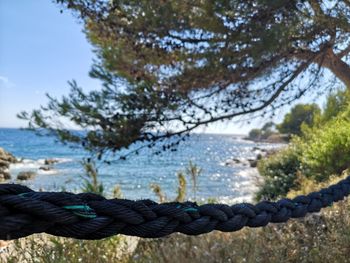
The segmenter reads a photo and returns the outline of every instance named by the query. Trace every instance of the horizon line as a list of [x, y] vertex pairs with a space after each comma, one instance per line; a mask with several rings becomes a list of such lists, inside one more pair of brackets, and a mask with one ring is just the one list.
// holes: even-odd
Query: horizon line
[[[193, 131], [195, 132], [191, 132], [191, 134], [200, 134], [217, 135], [228, 135], [241, 136], [245, 136], [248, 134], [242, 133], [243, 134], [234, 133], [230, 133], [222, 132], [224, 133], [216, 132], [197, 132]], [[22, 127], [12, 127], [6, 126], [8, 127], [2, 126], [0, 126], [0, 129], [11, 129], [24, 130], [28, 128]], [[81, 131], [84, 129], [71, 129], [69, 130], [76, 131]]]

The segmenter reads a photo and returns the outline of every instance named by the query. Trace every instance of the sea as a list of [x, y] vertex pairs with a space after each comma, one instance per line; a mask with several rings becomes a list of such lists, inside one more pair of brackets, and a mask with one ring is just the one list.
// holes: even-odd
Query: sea
[[[248, 159], [254, 159], [261, 150], [282, 147], [278, 144], [256, 143], [243, 139], [243, 136], [235, 135], [209, 134], [192, 134], [188, 139], [180, 144], [175, 152], [169, 151], [163, 152], [159, 155], [155, 155], [153, 150], [144, 150], [138, 155], [132, 155], [124, 161], [116, 157], [110, 164], [102, 163], [96, 163], [98, 170], [98, 178], [103, 184], [107, 196], [111, 194], [115, 187], [119, 186], [125, 199], [157, 199], [150, 187], [151, 184], [158, 184], [169, 200], [175, 197], [178, 185], [177, 173], [186, 169], [190, 161], [202, 169], [197, 179], [197, 192], [193, 193], [190, 178], [186, 177], [188, 187], [186, 196], [187, 200], [205, 201], [209, 199], [228, 204], [251, 201], [261, 181], [257, 169], [249, 166]], [[90, 156], [84, 150], [59, 143], [53, 137], [37, 135], [31, 131], [18, 129], [0, 128], [0, 146], [17, 157], [22, 162], [10, 165], [10, 171], [12, 178], [10, 182], [24, 184], [35, 190], [54, 191], [63, 191], [79, 192], [82, 188], [85, 176], [81, 160]], [[15, 177], [22, 171], [34, 171], [38, 174], [34, 179], [18, 182]], [[44, 165], [45, 159], [54, 159], [58, 161], [51, 170], [45, 171], [38, 168]], [[237, 163], [232, 159], [237, 159], [242, 162]]]

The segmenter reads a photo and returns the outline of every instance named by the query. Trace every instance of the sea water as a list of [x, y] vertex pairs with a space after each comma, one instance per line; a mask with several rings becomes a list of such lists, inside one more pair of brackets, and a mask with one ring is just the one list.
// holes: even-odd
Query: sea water
[[[187, 167], [190, 160], [202, 169], [197, 181], [198, 189], [196, 193], [197, 200], [204, 201], [208, 199], [214, 199], [221, 202], [230, 203], [245, 201], [250, 201], [257, 188], [257, 183], [259, 176], [256, 169], [250, 167], [245, 162], [238, 164], [229, 161], [235, 159], [245, 160], [256, 157], [258, 148], [269, 148], [280, 147], [280, 145], [274, 144], [253, 143], [242, 139], [243, 136], [211, 134], [193, 134], [189, 139], [179, 145], [176, 152], [169, 151], [163, 152], [159, 155], [155, 155], [152, 150], [144, 150], [138, 155], [132, 155], [124, 161], [117, 158], [109, 165], [102, 163], [97, 164], [99, 176], [99, 180], [103, 183], [107, 194], [111, 194], [112, 190], [116, 185], [120, 186], [124, 197], [131, 199], [156, 199], [149, 185], [153, 183], [159, 184], [169, 200], [175, 197], [178, 184], [177, 173]], [[0, 131], [0, 146], [22, 160], [20, 163], [11, 165], [10, 170], [13, 182], [19, 183], [16, 179], [16, 175], [21, 171], [34, 171], [38, 173], [34, 179], [20, 182], [36, 190], [62, 190], [79, 192], [83, 184], [84, 170], [81, 163], [82, 159], [88, 157], [87, 153], [80, 149], [75, 149], [57, 142], [54, 137], [38, 136], [32, 132], [16, 129], [2, 129]], [[55, 159], [59, 162], [54, 164], [52, 170], [44, 171], [38, 168], [44, 165], [45, 159]], [[194, 196], [192, 190], [190, 178], [187, 177], [187, 199], [193, 200]]]

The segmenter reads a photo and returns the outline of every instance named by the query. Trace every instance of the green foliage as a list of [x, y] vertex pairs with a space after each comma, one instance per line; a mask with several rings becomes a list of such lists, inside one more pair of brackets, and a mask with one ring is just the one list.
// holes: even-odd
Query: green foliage
[[275, 124], [274, 122], [268, 122], [264, 124], [262, 128], [262, 131], [266, 132], [264, 133], [268, 132], [272, 132], [273, 128], [274, 130]]
[[[297, 189], [300, 180], [306, 177], [318, 181], [325, 181], [332, 175], [340, 175], [342, 172], [350, 167], [350, 109], [348, 92], [341, 89], [336, 92], [329, 94], [323, 113], [320, 115], [316, 114], [314, 120], [313, 125], [310, 126], [305, 123], [301, 125], [302, 136], [294, 136], [288, 148], [280, 152], [260, 161], [258, 165], [260, 174], [264, 177], [264, 182], [260, 190], [257, 195], [257, 199], [266, 198], [273, 198], [286, 195], [288, 191]], [[291, 117], [293, 110], [290, 114]]]
[[[60, 141], [67, 144], [77, 144], [101, 160], [103, 154], [110, 151], [115, 152], [122, 149], [126, 149], [132, 144], [138, 142], [140, 143], [147, 142], [145, 146], [153, 146], [155, 140], [163, 140], [170, 136], [162, 131], [155, 132], [156, 127], [153, 122], [161, 117], [164, 112], [173, 111], [176, 107], [176, 96], [170, 97], [166, 94], [153, 90], [153, 87], [146, 84], [140, 84], [139, 86], [113, 87], [106, 85], [100, 90], [86, 93], [78, 86], [76, 82], [70, 82], [71, 90], [68, 96], [63, 96], [61, 100], [48, 96], [49, 102], [47, 106], [42, 108], [41, 111], [34, 111], [31, 113], [23, 112], [17, 116], [22, 119], [31, 120], [29, 128], [35, 130], [40, 134], [47, 134], [57, 136]], [[72, 123], [77, 126], [81, 127], [84, 131], [76, 131], [66, 128]], [[62, 122], [62, 118], [68, 122], [65, 126]], [[171, 145], [179, 142], [175, 140]]]
[[256, 128], [254, 129], [253, 129], [249, 132], [248, 137], [249, 139], [254, 140], [261, 140], [262, 136], [262, 132], [261, 129]]
[[302, 164], [300, 160], [299, 153], [300, 150], [294, 145], [290, 145], [289, 147], [278, 152], [266, 158], [261, 159], [258, 163], [258, 170], [264, 181], [256, 196], [257, 200], [266, 199], [276, 199], [287, 194], [290, 190], [298, 187], [298, 174], [302, 169]]
[[324, 123], [330, 121], [340, 113], [344, 111], [348, 108], [349, 108], [350, 98], [350, 92], [346, 89], [342, 88], [337, 90], [336, 91], [329, 94], [324, 108], [321, 120]]
[[302, 156], [301, 154], [302, 161], [308, 169], [308, 174], [316, 180], [327, 180], [331, 174], [339, 174], [346, 169], [350, 167], [350, 119], [340, 116], [335, 119], [331, 120], [320, 128], [317, 127], [309, 130], [305, 135], [305, 139], [299, 139], [301, 146]]
[[[118, 0], [112, 1], [96, 0], [92, 3], [87, 0], [55, 0], [59, 3], [78, 14], [84, 23], [86, 32], [90, 40], [95, 46], [100, 60], [97, 66], [102, 65], [110, 71], [116, 73], [132, 82], [143, 80], [150, 81], [159, 85], [178, 85], [183, 90], [195, 90], [225, 85], [222, 81], [232, 84], [244, 81], [256, 80], [262, 77], [268, 78], [275, 71], [282, 70], [280, 66], [295, 66], [295, 60], [305, 61], [312, 59], [318, 63], [315, 50], [326, 54], [327, 48], [322, 49], [326, 44], [336, 50], [341, 46], [347, 47], [346, 37], [349, 22], [346, 18], [350, 7], [348, 1], [341, 1], [331, 4], [324, 0], [296, 1], [263, 1], [259, 0], [245, 1], [209, 1], [191, 0], [159, 2], [155, 1]], [[334, 25], [337, 25], [338, 38], [332, 38]], [[295, 72], [297, 67], [283, 67], [284, 71]], [[98, 66], [91, 74], [101, 76]], [[281, 74], [279, 80], [286, 81], [288, 74]], [[328, 61], [323, 59], [319, 66], [326, 66]]]
[[279, 132], [283, 133], [301, 135], [302, 133], [301, 128], [303, 124], [310, 126], [313, 125], [315, 119], [321, 114], [321, 110], [317, 104], [298, 104], [292, 108], [290, 112], [291, 113], [286, 114], [282, 123], [276, 126]]
[[272, 122], [267, 122], [266, 125], [265, 123], [261, 129], [253, 129], [249, 132], [248, 137], [248, 139], [256, 141], [265, 140], [271, 136], [271, 135], [275, 134], [274, 129], [276, 125]]

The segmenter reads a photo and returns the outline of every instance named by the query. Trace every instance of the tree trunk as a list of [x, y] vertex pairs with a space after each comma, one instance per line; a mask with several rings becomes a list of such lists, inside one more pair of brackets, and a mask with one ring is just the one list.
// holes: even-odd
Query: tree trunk
[[326, 67], [327, 68], [340, 80], [345, 84], [348, 89], [350, 89], [350, 65], [349, 65], [343, 61], [340, 57], [335, 54], [332, 49], [329, 49], [329, 50], [326, 55], [322, 64], [322, 66]]

